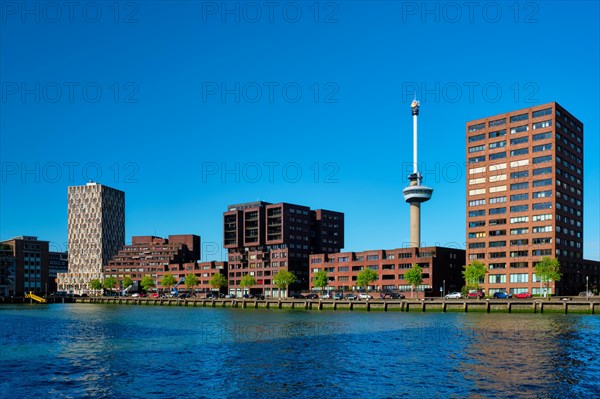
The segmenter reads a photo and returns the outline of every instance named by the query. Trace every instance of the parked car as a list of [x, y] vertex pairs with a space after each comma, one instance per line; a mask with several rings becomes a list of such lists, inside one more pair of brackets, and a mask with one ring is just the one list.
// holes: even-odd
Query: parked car
[[594, 295], [592, 291], [583, 291], [579, 293], [578, 296], [583, 297], [593, 297]]
[[367, 300], [372, 299], [372, 296], [366, 293], [360, 293], [358, 297], [359, 300], [364, 300], [362, 299]]
[[522, 298], [531, 298], [532, 296], [532, 294], [528, 292], [524, 292], [516, 294], [513, 296], [516, 298], [524, 299]]
[[136, 298], [140, 297], [140, 294], [138, 293], [133, 293], [131, 296], [131, 297]]
[[291, 297], [291, 298], [298, 299], [305, 299], [306, 297], [304, 295], [297, 293], [296, 294], [292, 294]]
[[469, 290], [468, 295], [467, 293], [467, 298], [472, 299], [480, 299], [484, 297], [485, 295], [482, 290]]
[[190, 295], [187, 293], [180, 293], [179, 296], [179, 298], [184, 299], [189, 298]]
[[332, 299], [333, 297], [333, 295], [329, 293], [324, 294], [322, 295], [322, 299]]
[[390, 299], [405, 299], [405, 296], [403, 294], [397, 293], [393, 293], [390, 295]]
[[306, 297], [308, 299], [318, 299], [319, 297], [319, 295], [315, 293], [309, 293], [311, 294], [307, 294]]
[[445, 299], [458, 299], [462, 298], [462, 294], [459, 292], [450, 292], [452, 293], [448, 293], [445, 297]]
[[333, 296], [333, 299], [336, 300], [342, 300], [343, 298], [343, 294], [339, 293], [335, 293]]
[[497, 291], [499, 292], [495, 292], [493, 295], [494, 298], [502, 299], [511, 298], [512, 296], [512, 294], [502, 291]]
[[152, 293], [151, 296], [153, 298], [158, 298], [160, 295], [157, 293]]
[[350, 300], [356, 300], [358, 298], [357, 295], [350, 293], [348, 294], [346, 294], [345, 299]]

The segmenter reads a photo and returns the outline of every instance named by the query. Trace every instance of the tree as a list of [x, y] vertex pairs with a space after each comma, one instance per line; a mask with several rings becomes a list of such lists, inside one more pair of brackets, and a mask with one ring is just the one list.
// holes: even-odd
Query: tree
[[125, 277], [122, 282], [122, 288], [126, 288], [133, 285], [134, 282], [133, 281], [130, 277], [131, 276], [125, 276]]
[[103, 282], [104, 289], [105, 288], [111, 290], [115, 287], [117, 283], [116, 278], [111, 276], [112, 277], [107, 277]]
[[476, 260], [475, 260], [468, 265], [462, 267], [464, 268], [463, 272], [462, 272], [465, 279], [466, 287], [472, 287], [472, 289], [479, 289], [479, 284], [481, 280], [485, 278], [487, 271], [485, 264]]
[[142, 279], [141, 281], [141, 285], [144, 290], [147, 291], [151, 288], [155, 287], [155, 282], [149, 275], [145, 275]]
[[171, 273], [167, 272], [163, 277], [161, 280], [161, 285], [164, 287], [168, 287], [168, 291], [170, 292], [171, 291], [170, 287], [175, 284], [177, 283], [177, 281]]
[[285, 289], [287, 294], [288, 290], [288, 286], [294, 283], [297, 279], [295, 275], [287, 270], [279, 270], [273, 278], [273, 283], [278, 287], [279, 291], [279, 297], [281, 297], [281, 291]]
[[543, 257], [534, 267], [536, 276], [540, 279], [540, 289], [543, 282], [545, 284], [546, 290], [544, 293], [544, 297], [546, 297], [546, 294], [550, 281], [559, 281], [563, 275], [560, 272], [560, 262], [555, 258], [547, 257]]
[[404, 277], [407, 282], [411, 285], [411, 297], [414, 297], [414, 288], [421, 284], [423, 279], [422, 274], [422, 268], [417, 264], [413, 264], [413, 267], [406, 272]]
[[103, 284], [101, 280], [99, 279], [94, 279], [90, 281], [90, 288], [93, 290], [99, 290], [103, 288]]
[[227, 279], [223, 274], [219, 273], [214, 273], [212, 277], [211, 276], [210, 284], [213, 289], [216, 289], [220, 291], [221, 288], [226, 287], [228, 283]]
[[187, 289], [193, 293], [193, 288], [198, 285], [199, 281], [197, 276], [194, 273], [190, 273], [185, 276], [185, 278], [184, 282]]
[[324, 291], [325, 287], [327, 287], [329, 282], [328, 276], [328, 272], [324, 270], [318, 270], [314, 275], [313, 286], [321, 288], [321, 291]]
[[241, 286], [243, 290], [247, 287], [250, 288], [255, 285], [257, 284], [256, 280], [253, 275], [247, 274], [241, 278], [240, 285]]
[[377, 280], [378, 276], [377, 272], [367, 267], [358, 273], [356, 282], [356, 286], [364, 287], [365, 293], [368, 293], [368, 287], [370, 283], [376, 280]]

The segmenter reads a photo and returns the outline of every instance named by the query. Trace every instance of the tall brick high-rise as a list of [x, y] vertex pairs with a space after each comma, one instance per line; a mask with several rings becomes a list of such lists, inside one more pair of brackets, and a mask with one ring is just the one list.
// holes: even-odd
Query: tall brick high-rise
[[68, 273], [58, 273], [58, 290], [76, 293], [85, 293], [90, 290], [89, 283], [92, 279], [102, 279], [103, 265], [106, 265], [125, 243], [125, 192], [93, 182], [89, 182], [84, 186], [72, 186], [68, 188]]
[[583, 287], [585, 276], [594, 274], [590, 267], [597, 269], [597, 262], [583, 260], [584, 160], [583, 124], [556, 102], [545, 104], [471, 121], [466, 124], [467, 148], [467, 262], [478, 260], [486, 264], [488, 269], [483, 286], [491, 293], [498, 291], [540, 293], [540, 284], [533, 267], [543, 256], [556, 257], [561, 263], [562, 280], [551, 285], [551, 292], [562, 294], [572, 293]]
[[289, 287], [290, 292], [309, 288], [309, 255], [313, 253], [326, 253], [339, 252], [344, 246], [344, 213], [322, 210], [313, 211], [309, 207], [285, 203], [270, 204], [266, 202], [258, 201], [242, 204], [230, 205], [224, 215], [224, 247], [228, 249], [229, 265], [228, 277], [230, 293], [241, 295], [240, 279], [246, 274], [253, 275], [258, 284], [252, 288], [252, 292], [259, 292], [265, 295], [278, 296], [279, 290], [273, 283], [272, 278], [280, 270], [288, 270], [296, 275], [298, 279], [297, 283]]

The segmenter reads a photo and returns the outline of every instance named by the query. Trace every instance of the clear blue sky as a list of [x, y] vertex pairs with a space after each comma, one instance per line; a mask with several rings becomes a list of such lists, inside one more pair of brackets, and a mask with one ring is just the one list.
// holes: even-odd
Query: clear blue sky
[[53, 249], [67, 249], [67, 186], [84, 184], [90, 178], [126, 192], [126, 236], [196, 233], [203, 237], [206, 258], [224, 259], [225, 252], [212, 249], [222, 243], [222, 214], [228, 204], [257, 200], [294, 203], [346, 212], [346, 251], [399, 247], [408, 241], [408, 207], [401, 197], [412, 156], [412, 121], [409, 107], [416, 86], [421, 103], [419, 159], [426, 183], [435, 189], [432, 200], [422, 207], [422, 244], [465, 246], [465, 121], [551, 101], [559, 102], [585, 124], [585, 183], [584, 256], [600, 260], [599, 169], [599, 10], [597, 1], [481, 2], [469, 9], [463, 2], [340, 1], [336, 2], [278, 2], [273, 7], [255, 2], [208, 2], [190, 1], [82, 2], [70, 9], [61, 2], [0, 2], [1, 143], [0, 239], [29, 234], [52, 242]]

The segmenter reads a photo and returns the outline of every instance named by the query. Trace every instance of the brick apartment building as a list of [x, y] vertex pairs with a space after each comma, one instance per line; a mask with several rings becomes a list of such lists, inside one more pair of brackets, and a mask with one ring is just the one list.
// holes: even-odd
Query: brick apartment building
[[467, 168], [467, 263], [476, 260], [486, 263], [488, 270], [483, 286], [490, 293], [498, 291], [540, 293], [540, 283], [534, 272], [534, 265], [544, 256], [556, 257], [561, 263], [563, 276], [561, 281], [552, 284], [551, 293], [573, 294], [585, 287], [586, 275], [590, 280], [590, 286], [598, 284], [599, 263], [583, 259], [584, 203], [584, 125], [556, 102], [549, 103], [470, 121], [466, 125]]
[[465, 263], [465, 250], [442, 247], [424, 247], [418, 248], [412, 247], [387, 250], [374, 250], [358, 252], [347, 252], [328, 254], [316, 254], [310, 256], [310, 270], [311, 290], [319, 292], [319, 288], [313, 287], [314, 274], [319, 271], [324, 270], [328, 272], [329, 283], [326, 290], [341, 292], [348, 291], [363, 290], [365, 287], [356, 287], [357, 274], [366, 268], [376, 271], [379, 278], [369, 286], [369, 291], [379, 291], [386, 290], [405, 293], [411, 291], [411, 285], [407, 283], [404, 277], [404, 272], [417, 264], [423, 269], [423, 283], [414, 290], [415, 297], [434, 296], [440, 296], [455, 290], [460, 290], [463, 284], [462, 268]]
[[284, 203], [273, 204], [260, 201], [227, 206], [228, 210], [223, 214], [224, 232], [224, 246], [228, 251], [229, 268], [228, 275], [230, 294], [242, 295], [240, 283], [242, 276], [249, 274], [255, 277], [258, 284], [250, 289], [252, 293], [261, 293], [267, 296], [279, 296], [279, 291], [271, 279], [280, 270], [287, 270], [295, 274], [299, 281], [289, 287], [290, 291], [306, 290], [309, 286], [309, 255], [315, 253], [330, 253], [339, 252], [344, 245], [344, 214], [340, 212], [321, 210], [312, 210], [306, 206]]

